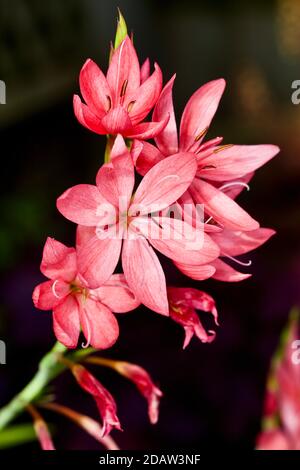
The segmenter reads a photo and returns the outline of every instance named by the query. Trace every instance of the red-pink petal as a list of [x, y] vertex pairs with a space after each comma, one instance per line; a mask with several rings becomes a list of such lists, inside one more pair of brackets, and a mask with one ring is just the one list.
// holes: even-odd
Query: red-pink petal
[[135, 165], [143, 148], [143, 142], [136, 139], [132, 142], [132, 145], [130, 151], [132, 159]]
[[80, 331], [79, 308], [76, 298], [70, 295], [65, 298], [65, 300], [53, 309], [53, 326], [55, 335], [58, 341], [65, 345], [68, 348], [76, 348]]
[[99, 298], [100, 302], [106, 305], [112, 312], [119, 313], [123, 313], [128, 312], [137, 308], [140, 302], [135, 296], [129, 287], [126, 280], [124, 274], [113, 274], [110, 278], [104, 285], [97, 289], [92, 292]]
[[93, 396], [97, 405], [98, 409], [103, 421], [103, 433], [102, 437], [109, 434], [112, 429], [115, 428], [121, 431], [121, 426], [119, 420], [117, 416], [117, 409], [116, 404], [114, 399], [107, 389], [91, 374], [84, 367], [77, 364], [72, 367], [72, 372], [78, 383], [86, 392]]
[[174, 263], [179, 270], [184, 274], [189, 277], [196, 280], [204, 280], [209, 278], [212, 277], [216, 270], [217, 269], [213, 266], [209, 265], [187, 265], [182, 263], [174, 262]]
[[[156, 164], [165, 158], [161, 152], [153, 145], [148, 142], [142, 142], [142, 148], [137, 158], [135, 163], [137, 172], [143, 176]], [[138, 142], [136, 139], [134, 142]]]
[[168, 297], [172, 302], [179, 303], [183, 303], [188, 307], [193, 308], [197, 310], [201, 310], [205, 312], [209, 312], [213, 315], [216, 325], [218, 325], [218, 315], [215, 302], [213, 298], [207, 293], [194, 288], [178, 287], [168, 287]]
[[[86, 344], [98, 349], [106, 349], [112, 346], [117, 340], [119, 333], [119, 328], [117, 320], [109, 308], [93, 298], [87, 297], [86, 299], [80, 298], [79, 302], [80, 306], [80, 322], [87, 342]], [[93, 291], [91, 291], [91, 295], [93, 295]]]
[[101, 207], [107, 206], [107, 202], [103, 197], [96, 186], [87, 184], [80, 184], [66, 190], [57, 200], [57, 208], [65, 218], [73, 222], [81, 225], [90, 226], [95, 226], [100, 223], [104, 225], [110, 221], [104, 215], [101, 210]]
[[237, 271], [222, 260], [218, 259], [219, 260], [216, 260], [211, 263], [215, 268], [216, 270], [212, 277], [217, 280], [227, 282], [238, 282], [242, 281], [251, 277], [251, 274], [247, 274], [243, 273]]
[[58, 304], [62, 302], [66, 295], [70, 292], [70, 288], [69, 284], [63, 281], [59, 280], [51, 280], [42, 283], [36, 286], [33, 292], [32, 296], [35, 307], [42, 310], [51, 310], [57, 306]]
[[189, 100], [182, 115], [180, 127], [180, 149], [183, 151], [192, 151], [199, 146], [205, 134], [205, 130], [209, 127], [217, 109], [225, 87], [225, 79], [219, 79], [207, 83], [198, 89]]
[[96, 227], [88, 227], [79, 225], [77, 226], [76, 235], [76, 248], [78, 253], [79, 247], [80, 247], [87, 243], [95, 236], [96, 232]]
[[193, 336], [196, 335], [201, 341], [205, 343], [213, 341], [215, 337], [215, 332], [211, 330], [206, 332], [195, 310], [196, 309], [212, 313], [217, 325], [217, 313], [214, 301], [208, 294], [191, 288], [182, 288], [168, 287], [168, 295], [170, 306], [170, 317], [175, 321], [184, 327], [185, 333], [185, 339], [183, 349], [185, 349], [190, 342]]
[[132, 159], [123, 139], [120, 135], [118, 135], [113, 146], [111, 154], [113, 155], [110, 163], [102, 166], [98, 172], [96, 179], [97, 187], [104, 198], [116, 207], [120, 208], [121, 212], [125, 212], [127, 209], [131, 198], [135, 180], [134, 175], [134, 167]]
[[87, 283], [90, 288], [97, 288], [106, 282], [113, 273], [119, 260], [122, 242], [122, 235], [116, 231], [118, 227], [114, 226], [107, 230], [106, 238], [100, 238], [96, 231], [93, 233], [88, 233], [85, 242], [78, 246], [78, 269], [80, 274]]
[[162, 91], [154, 109], [153, 116], [153, 121], [160, 121], [168, 115], [170, 116], [168, 123], [161, 133], [156, 136], [155, 140], [156, 144], [161, 152], [166, 156], [172, 155], [178, 152], [178, 141], [177, 128], [174, 110], [172, 93], [173, 85], [176, 75], [174, 74], [173, 76], [165, 86]]
[[206, 264], [218, 257], [220, 252], [219, 248], [203, 230], [203, 223], [201, 228], [197, 230], [187, 223], [181, 220], [167, 217], [154, 217], [150, 219], [146, 218], [138, 217], [132, 222], [131, 227], [137, 229], [147, 238], [154, 248], [173, 260], [181, 263], [198, 265], [199, 264]]
[[194, 178], [197, 167], [196, 161], [193, 154], [183, 153], [178, 153], [159, 162], [145, 175], [134, 196], [132, 205], [129, 209], [129, 214], [135, 214], [137, 210], [142, 215], [164, 209], [177, 200], [186, 190], [190, 185]]
[[158, 420], [159, 414], [159, 404], [160, 400], [163, 395], [162, 391], [154, 384], [150, 376], [146, 370], [141, 367], [137, 365], [126, 362], [120, 361], [116, 361], [116, 370], [121, 374], [133, 382], [136, 386], [142, 395], [144, 396], [148, 403], [148, 413], [151, 424], [156, 424]]
[[78, 95], [74, 95], [73, 100], [73, 106], [75, 115], [78, 120], [83, 126], [96, 133], [102, 135], [107, 133], [107, 131], [101, 122], [101, 118], [96, 116], [84, 103], [82, 103], [80, 98]]
[[149, 308], [161, 314], [168, 315], [168, 305], [166, 287], [166, 282], [164, 273], [160, 263], [154, 251], [149, 244], [144, 238], [138, 238], [134, 239], [128, 239], [124, 240], [122, 255], [122, 264], [125, 277], [131, 289], [138, 300]]
[[221, 191], [203, 180], [196, 178], [190, 188], [190, 191], [194, 199], [198, 203], [203, 203], [206, 212], [217, 222], [232, 230], [242, 230], [247, 231], [259, 229], [259, 223], [256, 221], [235, 202]]
[[222, 230], [222, 227], [209, 223], [204, 223], [204, 209], [203, 204], [199, 205], [196, 205], [188, 189], [178, 200], [176, 204], [178, 208], [178, 213], [181, 215], [178, 217], [187, 222], [194, 227], [200, 227], [203, 223], [203, 230], [208, 233], [214, 232], [218, 232]]
[[66, 282], [71, 281], [74, 279], [77, 273], [77, 267], [76, 252], [74, 248], [70, 248], [50, 237], [48, 237], [45, 244], [43, 251], [43, 255], [41, 264], [40, 268], [42, 273], [47, 277], [54, 280], [58, 279], [66, 281]]
[[83, 66], [80, 72], [79, 80], [81, 93], [86, 103], [91, 111], [98, 117], [102, 118], [109, 108], [109, 105], [111, 98], [110, 90], [106, 80], [105, 76], [97, 64], [90, 59], [88, 59]]
[[[156, 103], [161, 91], [162, 85], [162, 75], [161, 70], [157, 64], [155, 64], [155, 70], [151, 76], [131, 95], [126, 98], [126, 104], [130, 106], [130, 110], [129, 113], [132, 124], [135, 125], [142, 121], [148, 114]], [[163, 119], [157, 119], [157, 121], [161, 121]]]
[[132, 134], [133, 130], [132, 124], [128, 113], [122, 106], [118, 106], [113, 108], [102, 118], [101, 123], [105, 128], [107, 134], [115, 135], [120, 134], [125, 135]]
[[[121, 43], [112, 56], [110, 64], [107, 73], [107, 81], [111, 91], [114, 107], [118, 104], [122, 98], [132, 94], [140, 85], [140, 69], [138, 59], [134, 48], [132, 42], [128, 36], [121, 42]], [[124, 94], [124, 88], [126, 89]]]
[[243, 254], [253, 250], [257, 248], [263, 244], [269, 239], [276, 233], [274, 230], [266, 228], [260, 228], [256, 230], [244, 232], [245, 231], [236, 231], [224, 229], [222, 232], [211, 234], [211, 236], [213, 239], [219, 246], [221, 250], [221, 256], [235, 256]]
[[163, 120], [158, 122], [145, 122], [135, 125], [132, 129], [127, 131], [126, 133], [126, 137], [133, 139], [147, 140], [153, 138], [161, 132], [167, 124], [168, 120], [169, 120], [169, 116], [165, 116], [167, 117]]
[[203, 159], [198, 163], [201, 177], [212, 180], [222, 182], [237, 179], [242, 177], [246, 174], [250, 173], [261, 167], [279, 152], [279, 148], [274, 145], [251, 145], [247, 146], [239, 145], [235, 145], [223, 149]]
[[149, 58], [147, 58], [142, 65], [140, 71], [140, 76], [141, 84], [145, 82], [149, 77], [150, 75], [150, 62]]

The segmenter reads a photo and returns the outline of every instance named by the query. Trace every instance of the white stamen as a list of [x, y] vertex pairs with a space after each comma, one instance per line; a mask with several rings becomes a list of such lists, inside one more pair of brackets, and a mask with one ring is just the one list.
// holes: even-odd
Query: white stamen
[[91, 330], [89, 322], [87, 318], [85, 316], [85, 325], [87, 329], [88, 335], [87, 333], [86, 343], [82, 342], [81, 346], [83, 346], [81, 347], [85, 349], [90, 345], [91, 337]]
[[59, 280], [55, 280], [53, 284], [52, 285], [52, 291], [54, 296], [58, 299], [62, 298], [57, 294], [57, 293], [55, 289], [56, 288], [56, 284], [60, 281]]
[[219, 188], [220, 191], [224, 191], [223, 190], [233, 186], [241, 186], [247, 189], [248, 192], [250, 190], [250, 186], [244, 182], [237, 181], [235, 182], [227, 183], [223, 185]]
[[[225, 190], [228, 188], [235, 186], [241, 186], [247, 189], [247, 191], [250, 191], [250, 187], [247, 183], [238, 181], [234, 182], [227, 183], [218, 188], [221, 191]], [[205, 222], [205, 224], [209, 223], [213, 218], [211, 215]], [[245, 265], [248, 266], [248, 264]]]
[[224, 256], [235, 262], [240, 265], [243, 266], [247, 267], [252, 265], [252, 261], [250, 260], [246, 261], [248, 262], [243, 262], [233, 257], [226, 254], [222, 254], [222, 256]]

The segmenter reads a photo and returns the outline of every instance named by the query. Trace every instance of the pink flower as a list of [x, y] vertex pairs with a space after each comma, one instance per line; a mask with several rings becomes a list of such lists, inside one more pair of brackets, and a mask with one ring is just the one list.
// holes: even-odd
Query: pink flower
[[191, 266], [181, 263], [176, 263], [177, 267], [186, 275], [196, 280], [202, 280], [211, 277], [219, 281], [234, 282], [238, 282], [249, 278], [252, 274], [241, 273], [226, 262], [229, 261], [248, 268], [251, 264], [251, 259], [245, 262], [238, 259], [237, 256], [243, 255], [257, 248], [263, 244], [276, 233], [274, 230], [266, 228], [259, 228], [252, 231], [237, 231], [225, 229], [219, 232], [210, 233], [210, 237], [220, 247], [220, 258], [214, 260], [208, 265]]
[[122, 252], [122, 264], [126, 281], [138, 300], [156, 312], [168, 315], [169, 311], [167, 297], [165, 276], [159, 261], [151, 245], [166, 256], [178, 262], [190, 264], [208, 263], [220, 254], [217, 246], [206, 233], [202, 234], [201, 247], [191, 248], [191, 241], [198, 240], [198, 231], [186, 222], [181, 220], [159, 215], [159, 212], [167, 208], [185, 192], [194, 178], [197, 166], [193, 154], [181, 152], [165, 159], [153, 167], [144, 178], [132, 196], [135, 181], [133, 161], [122, 137], [118, 135], [111, 153], [111, 163], [101, 166], [96, 179], [97, 186], [87, 185], [79, 185], [71, 188], [58, 198], [57, 203], [58, 210], [68, 219], [78, 224], [78, 259], [79, 273], [93, 289], [100, 286], [112, 275]]
[[170, 317], [178, 323], [182, 325], [185, 331], [185, 338], [183, 348], [184, 350], [188, 345], [195, 334], [204, 343], [213, 341], [215, 337], [215, 331], [209, 330], [207, 334], [195, 310], [201, 310], [205, 312], [211, 312], [217, 325], [218, 325], [218, 315], [214, 300], [206, 293], [193, 288], [168, 287], [168, 293], [170, 312]]
[[81, 70], [79, 79], [81, 92], [86, 104], [82, 103], [79, 96], [75, 94], [73, 103], [75, 115], [81, 124], [97, 134], [112, 135], [120, 134], [129, 138], [150, 139], [159, 133], [165, 126], [170, 116], [164, 116], [164, 119], [157, 122], [142, 122], [149, 113], [158, 99], [162, 86], [162, 74], [159, 66], [155, 63], [155, 71], [149, 77], [149, 64], [147, 60], [141, 70], [135, 50], [130, 39], [127, 35], [114, 52], [108, 69], [106, 77], [100, 69], [91, 59], [87, 60]]
[[153, 114], [153, 119], [162, 120], [167, 115], [171, 116], [167, 125], [155, 139], [157, 147], [149, 143], [143, 143], [143, 149], [136, 161], [137, 170], [143, 175], [156, 163], [167, 156], [179, 152], [192, 152], [196, 155], [198, 167], [196, 176], [189, 190], [190, 195], [196, 204], [205, 204], [205, 211], [214, 221], [228, 229], [250, 231], [257, 229], [260, 225], [236, 203], [229, 195], [223, 192], [224, 181], [227, 186], [239, 185], [241, 179], [253, 172], [276, 155], [279, 150], [277, 146], [271, 145], [254, 145], [246, 146], [236, 145], [220, 146], [222, 138], [218, 137], [203, 144], [203, 140], [208, 130], [217, 108], [225, 87], [225, 81], [221, 79], [209, 82], [198, 89], [189, 100], [182, 115], [178, 139], [172, 96], [172, 89], [175, 75], [165, 86], [155, 107]]
[[69, 248], [52, 238], [48, 238], [45, 244], [41, 266], [41, 272], [50, 279], [36, 286], [33, 293], [33, 301], [36, 307], [42, 310], [53, 310], [53, 325], [55, 334], [58, 340], [69, 348], [75, 348], [77, 345], [81, 327], [89, 345], [101, 349], [110, 347], [117, 339], [119, 332], [118, 323], [112, 312], [124, 312], [134, 309], [139, 303], [129, 289], [123, 275], [114, 275], [99, 291], [90, 289], [78, 274], [76, 252], [74, 248]]
[[258, 437], [257, 446], [259, 449], [274, 450], [279, 449], [300, 450], [300, 373], [299, 354], [296, 350], [299, 346], [298, 314], [294, 318], [292, 312], [290, 323], [281, 336], [281, 342], [275, 355], [272, 362], [271, 374], [268, 381], [265, 404], [263, 426], [263, 430]]
[[152, 424], [156, 424], [158, 420], [159, 412], [159, 401], [163, 394], [159, 388], [154, 384], [150, 376], [146, 370], [141, 367], [137, 365], [126, 362], [120, 361], [114, 361], [114, 369], [121, 374], [133, 382], [136, 386], [140, 392], [146, 399], [148, 402], [148, 411], [149, 419]]
[[116, 405], [115, 401], [112, 396], [104, 386], [91, 374], [83, 366], [75, 364], [70, 368], [73, 374], [81, 388], [91, 395], [92, 395], [95, 401], [103, 421], [102, 436], [103, 437], [109, 434], [113, 428], [120, 430], [122, 430], [119, 420], [116, 413], [117, 412]]

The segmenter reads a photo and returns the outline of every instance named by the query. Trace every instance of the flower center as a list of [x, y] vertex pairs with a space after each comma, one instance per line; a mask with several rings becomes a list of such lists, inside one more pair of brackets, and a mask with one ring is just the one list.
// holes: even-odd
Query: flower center
[[70, 284], [70, 290], [71, 294], [75, 295], [78, 294], [82, 295], [85, 299], [89, 296], [89, 289], [85, 287], [82, 286], [75, 281], [72, 281]]

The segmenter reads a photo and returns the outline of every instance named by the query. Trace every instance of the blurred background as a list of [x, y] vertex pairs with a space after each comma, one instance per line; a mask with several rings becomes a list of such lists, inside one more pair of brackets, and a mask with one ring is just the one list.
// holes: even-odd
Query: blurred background
[[[264, 226], [276, 228], [278, 235], [251, 256], [253, 277], [243, 283], [228, 284], [215, 281], [193, 282], [177, 273], [163, 260], [170, 282], [176, 285], [195, 286], [210, 293], [217, 301], [221, 325], [214, 343], [206, 346], [194, 339], [186, 351], [182, 351], [183, 329], [171, 321], [143, 308], [120, 318], [121, 332], [120, 339], [107, 356], [135, 362], [145, 367], [164, 391], [159, 422], [154, 428], [148, 423], [145, 403], [132, 385], [108, 370], [94, 369], [97, 375], [116, 398], [124, 432], [113, 434], [122, 449], [200, 448], [210, 444], [243, 446], [252, 448], [260, 426], [265, 384], [270, 359], [291, 307], [300, 303], [300, 107], [291, 103], [292, 82], [300, 78], [300, 4], [298, 0], [257, 1], [201, 0], [170, 1], [138, 0], [53, 0], [49, 2], [34, 0], [0, 0], [0, 79], [6, 82], [6, 104], [0, 104], [1, 180], [0, 268], [1, 286], [0, 315], [0, 337], [7, 345], [7, 365], [0, 365], [0, 405], [4, 404], [25, 385], [36, 369], [37, 361], [55, 343], [50, 312], [35, 311], [31, 298], [33, 287], [43, 280], [39, 270], [43, 244], [48, 234], [69, 245], [74, 244], [75, 226], [63, 218], [55, 208], [56, 198], [67, 188], [79, 183], [92, 183], [103, 158], [105, 140], [80, 126], [73, 115], [72, 96], [78, 89], [78, 74], [86, 58], [91, 57], [105, 70], [108, 61], [109, 41], [114, 38], [118, 5], [125, 16], [141, 61], [148, 56], [160, 64], [166, 82], [176, 70], [175, 101], [178, 117], [191, 93], [206, 81], [221, 77], [227, 79], [227, 87], [219, 109], [211, 127], [209, 137], [223, 135], [225, 143], [253, 144], [272, 143], [281, 146], [281, 155], [257, 173], [251, 184], [251, 191], [240, 196], [240, 203]], [[49, 412], [44, 414], [58, 431], [54, 437], [57, 447], [69, 449], [97, 449], [99, 445], [72, 425]], [[92, 402], [82, 394], [69, 375], [65, 374], [55, 383], [59, 401], [96, 417], [96, 411]], [[35, 443], [26, 447], [37, 448]]]

